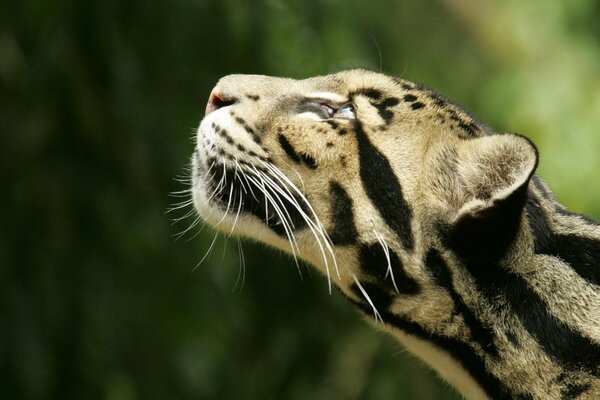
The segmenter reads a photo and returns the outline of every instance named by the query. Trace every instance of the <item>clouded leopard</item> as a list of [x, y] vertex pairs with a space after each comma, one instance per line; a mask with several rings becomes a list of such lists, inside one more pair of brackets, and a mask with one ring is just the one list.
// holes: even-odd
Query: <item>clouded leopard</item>
[[246, 236], [277, 247], [311, 263], [357, 307], [470, 399], [600, 399], [600, 225], [590, 218], [571, 212], [559, 204], [546, 184], [534, 174], [538, 160], [537, 148], [525, 137], [510, 133], [495, 133], [445, 97], [412, 82], [363, 70], [354, 70], [300, 80], [253, 75], [233, 75], [222, 78], [211, 93], [204, 118], [196, 134], [197, 143], [193, 157], [193, 200], [198, 213], [211, 225], [225, 232]]

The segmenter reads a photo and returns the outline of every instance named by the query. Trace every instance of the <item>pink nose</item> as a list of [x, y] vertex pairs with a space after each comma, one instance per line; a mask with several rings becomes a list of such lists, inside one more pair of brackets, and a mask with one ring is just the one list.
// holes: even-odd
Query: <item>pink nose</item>
[[233, 104], [238, 100], [233, 97], [227, 97], [221, 93], [219, 86], [216, 86], [210, 93], [208, 102], [205, 111], [205, 116], [212, 112], [220, 108]]

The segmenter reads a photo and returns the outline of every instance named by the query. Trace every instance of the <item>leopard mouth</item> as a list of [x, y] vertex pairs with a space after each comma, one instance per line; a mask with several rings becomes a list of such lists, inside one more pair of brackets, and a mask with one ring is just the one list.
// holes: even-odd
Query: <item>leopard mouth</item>
[[270, 173], [268, 169], [239, 162], [232, 166], [222, 160], [210, 158], [208, 162], [209, 167], [205, 173], [206, 195], [211, 206], [216, 208], [226, 215], [234, 216], [236, 221], [240, 215], [247, 214], [255, 216], [274, 232], [282, 237], [286, 237], [308, 226], [305, 218], [309, 211], [300, 196], [284, 186], [282, 182]]

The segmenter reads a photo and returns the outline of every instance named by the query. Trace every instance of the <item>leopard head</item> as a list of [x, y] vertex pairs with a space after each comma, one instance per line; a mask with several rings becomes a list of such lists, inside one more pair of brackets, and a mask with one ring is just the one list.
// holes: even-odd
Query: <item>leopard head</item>
[[411, 82], [364, 70], [351, 70], [329, 75], [300, 80], [253, 75], [233, 75], [222, 78], [211, 93], [205, 115], [196, 133], [197, 144], [193, 157], [193, 196], [196, 209], [207, 222], [222, 231], [242, 235], [269, 244], [310, 262], [327, 275], [350, 296], [358, 297], [369, 284], [386, 284], [397, 293], [416, 293], [429, 276], [420, 266], [424, 253], [431, 244], [443, 241], [439, 234], [466, 223], [469, 234], [480, 235], [479, 228], [470, 226], [484, 223], [504, 203], [525, 188], [537, 164], [537, 153], [530, 141], [516, 134], [494, 134], [458, 106], [439, 94]]

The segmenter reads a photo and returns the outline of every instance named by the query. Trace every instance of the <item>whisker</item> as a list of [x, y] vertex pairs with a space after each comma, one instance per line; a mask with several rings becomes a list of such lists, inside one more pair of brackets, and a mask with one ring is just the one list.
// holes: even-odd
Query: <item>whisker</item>
[[387, 270], [384, 279], [386, 279], [390, 274], [392, 281], [393, 285], [397, 293], [399, 293], [399, 291], [395, 281], [395, 279], [392, 268], [391, 263], [389, 248], [383, 237], [374, 229], [373, 230], [373, 231], [384, 251], [388, 266], [387, 265]]
[[246, 276], [245, 267], [245, 259], [240, 239], [238, 238], [237, 237], [238, 251], [240, 266], [237, 279], [234, 287], [231, 292], [234, 292], [240, 283], [240, 279], [241, 277], [240, 294], [243, 289], [245, 281], [245, 274]]
[[[261, 181], [260, 183], [256, 181], [255, 177], [249, 175], [248, 179], [255, 183], [255, 184], [263, 193], [265, 197], [265, 204], [267, 205], [269, 201], [282, 224], [290, 245], [293, 257], [298, 270], [302, 279], [302, 273], [298, 262], [297, 255], [300, 251], [295, 237], [289, 224], [285, 217], [282, 213], [279, 206], [266, 188], [266, 183], [263, 176], [257, 176]], [[265, 217], [268, 219], [268, 212]]]
[[209, 248], [205, 254], [202, 258], [196, 265], [192, 270], [191, 272], [193, 272], [201, 265], [211, 252], [215, 244], [219, 233], [217, 232], [216, 232], [214, 237]]
[[[318, 233], [322, 238], [327, 249], [332, 258], [338, 278], [340, 278], [340, 274], [332, 243], [327, 233], [314, 209], [306, 197], [288, 177], [276, 167], [270, 163], [266, 163], [261, 161], [266, 168], [273, 173], [275, 178], [281, 182], [282, 180], [300, 197], [310, 210], [314, 218]], [[323, 253], [325, 263], [327, 267], [327, 258]]]
[[383, 320], [377, 309], [368, 294], [359, 281], [354, 273], [352, 275], [354, 281], [365, 298], [372, 308], [374, 313], [375, 321], [376, 323], [379, 319], [379, 321], [383, 323]]

